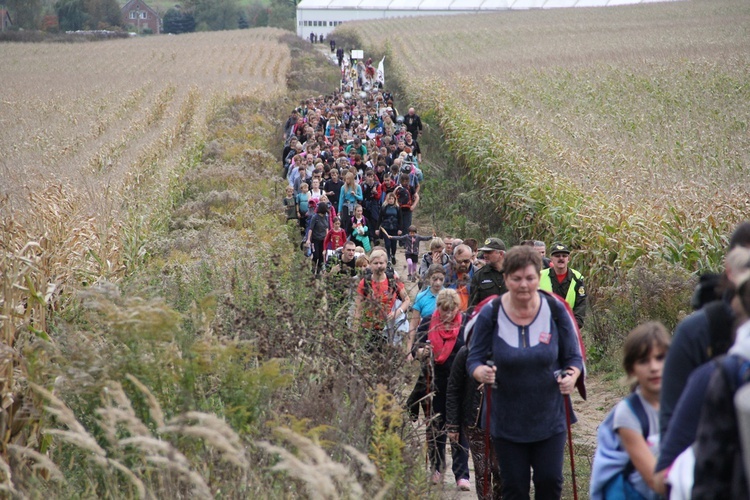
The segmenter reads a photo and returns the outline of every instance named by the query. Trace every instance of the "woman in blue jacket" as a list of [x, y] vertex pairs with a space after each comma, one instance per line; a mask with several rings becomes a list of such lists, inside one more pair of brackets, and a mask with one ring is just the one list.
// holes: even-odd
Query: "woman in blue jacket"
[[[504, 262], [504, 275], [508, 292], [502, 295], [498, 308], [486, 307], [482, 309], [475, 325], [467, 361], [468, 372], [481, 384], [496, 384], [491, 393], [490, 430], [501, 472], [503, 500], [528, 499], [532, 467], [536, 498], [553, 499], [561, 497], [563, 478], [562, 470], [566, 431], [566, 411], [564, 398], [569, 398], [583, 369], [582, 349], [575, 322], [562, 301], [538, 290], [542, 262], [539, 253], [532, 247], [516, 246], [507, 253]], [[494, 366], [486, 365], [488, 359], [494, 360]]]

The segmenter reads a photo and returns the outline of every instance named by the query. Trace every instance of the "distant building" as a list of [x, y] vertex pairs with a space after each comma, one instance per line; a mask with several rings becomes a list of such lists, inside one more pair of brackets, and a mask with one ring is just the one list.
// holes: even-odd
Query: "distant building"
[[675, 0], [302, 0], [297, 6], [297, 34], [304, 39], [309, 39], [311, 33], [328, 36], [337, 26], [345, 22], [354, 21], [416, 16], [482, 13], [510, 10], [547, 9], [555, 8], [611, 6], [618, 5], [648, 3], [656, 1], [677, 1]]
[[7, 9], [0, 9], [0, 32], [6, 31], [8, 29], [12, 27], [12, 22], [9, 13]]
[[141, 32], [148, 28], [154, 34], [161, 34], [161, 19], [158, 13], [150, 7], [142, 0], [130, 0], [121, 8], [123, 23], [124, 26], [132, 26], [136, 31]]

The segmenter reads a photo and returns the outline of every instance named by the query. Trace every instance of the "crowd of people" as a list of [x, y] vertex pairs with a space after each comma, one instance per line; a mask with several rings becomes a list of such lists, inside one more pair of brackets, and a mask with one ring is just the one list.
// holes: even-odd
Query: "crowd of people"
[[[289, 182], [284, 200], [287, 220], [295, 223], [301, 234], [300, 248], [309, 256], [315, 277], [339, 284], [352, 309], [349, 327], [367, 338], [368, 350], [377, 351], [385, 344], [402, 346], [406, 361], [419, 361], [421, 372], [405, 406], [413, 421], [425, 416], [431, 482], [443, 483], [449, 442], [457, 488], [471, 490], [468, 462], [471, 455], [475, 468], [475, 488], [478, 498], [529, 498], [532, 482], [536, 498], [553, 499], [562, 497], [565, 438], [571, 446], [570, 425], [576, 421], [569, 396], [577, 389], [585, 399], [585, 353], [580, 332], [586, 320], [587, 297], [583, 274], [570, 267], [571, 249], [563, 242], [547, 246], [540, 240], [526, 240], [508, 250], [501, 238], [489, 237], [483, 243], [417, 230], [412, 214], [418, 209], [424, 176], [419, 142], [423, 124], [413, 108], [400, 116], [390, 94], [377, 86], [370, 88], [355, 80], [351, 90], [307, 100], [292, 112], [284, 128], [283, 177]], [[720, 281], [720, 292], [704, 284], [695, 305], [698, 310], [679, 324], [672, 338], [659, 322], [644, 323], [628, 334], [623, 347], [623, 369], [634, 382], [633, 393], [618, 404], [600, 426], [589, 491], [591, 498], [749, 498], [732, 395], [750, 376], [750, 322], [750, 222], [740, 225], [731, 239], [726, 275]], [[402, 250], [406, 262], [400, 273], [395, 258]], [[711, 362], [729, 350], [730, 357]]]

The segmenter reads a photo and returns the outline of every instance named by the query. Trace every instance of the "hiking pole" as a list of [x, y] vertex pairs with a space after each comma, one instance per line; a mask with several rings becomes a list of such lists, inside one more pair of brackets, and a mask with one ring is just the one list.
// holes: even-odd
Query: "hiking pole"
[[[486, 403], [485, 412], [485, 461], [486, 461], [484, 474], [483, 493], [484, 498], [488, 498], [489, 493], [490, 473], [492, 465], [491, 454], [491, 440], [490, 436], [491, 416], [491, 398], [492, 390], [498, 386], [494, 382], [491, 386], [485, 385], [485, 399]], [[489, 359], [487, 360], [486, 365], [492, 368], [496, 365], [491, 358], [491, 351], [488, 355]]]
[[[573, 496], [574, 500], [578, 500], [575, 467], [573, 446], [571, 424], [572, 403], [569, 395], [563, 395], [566, 413], [566, 423], [568, 444], [570, 459], [572, 480], [573, 492]], [[560, 378], [564, 378], [569, 375], [567, 371], [561, 370], [559, 374]]]

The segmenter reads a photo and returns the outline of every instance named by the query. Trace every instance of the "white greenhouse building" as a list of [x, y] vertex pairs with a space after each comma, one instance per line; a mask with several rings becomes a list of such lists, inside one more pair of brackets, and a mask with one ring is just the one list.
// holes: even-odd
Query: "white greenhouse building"
[[554, 8], [611, 6], [659, 2], [668, 0], [302, 0], [297, 7], [297, 35], [308, 40], [311, 33], [327, 36], [340, 24], [350, 21], [366, 20], [413, 16], [463, 14], [508, 10], [549, 9]]

